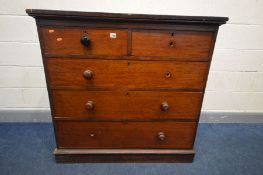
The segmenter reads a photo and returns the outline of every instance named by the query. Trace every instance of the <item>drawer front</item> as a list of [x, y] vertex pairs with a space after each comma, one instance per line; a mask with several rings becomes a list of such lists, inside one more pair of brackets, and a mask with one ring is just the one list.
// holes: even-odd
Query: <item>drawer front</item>
[[65, 117], [78, 119], [79, 118], [93, 120], [105, 120], [109, 121], [118, 120], [130, 120], [134, 119], [138, 120], [153, 119], [197, 119], [200, 109], [201, 101], [203, 94], [200, 92], [186, 92], [142, 91], [88, 91], [66, 90], [51, 90], [53, 106], [54, 104], [53, 113], [54, 117]]
[[61, 121], [57, 121], [55, 125], [56, 125], [56, 131], [58, 146], [60, 148], [149, 148], [159, 148], [188, 149], [192, 148], [193, 144], [193, 140], [196, 127], [196, 123], [192, 122], [124, 122], [77, 122]]
[[195, 61], [207, 61], [209, 58], [209, 53], [211, 46], [212, 42], [213, 34], [212, 32], [202, 32], [180, 31], [171, 32], [167, 31], [133, 31], [132, 34], [132, 55], [137, 56], [168, 57], [186, 60]]
[[[76, 89], [79, 88], [83, 89], [90, 88], [117, 88], [121, 87], [130, 88], [163, 88], [188, 89], [203, 90], [205, 83], [205, 77], [207, 76], [208, 68], [208, 63], [204, 62], [184, 62], [162, 61], [148, 61], [108, 60], [86, 59], [70, 59], [50, 58], [47, 62], [48, 77], [51, 88], [63, 87], [64, 88], [72, 88]], [[83, 75], [85, 71], [85, 78]]]
[[[109, 55], [118, 56], [127, 55], [127, 30], [109, 29], [92, 29], [70, 28], [61, 28], [63, 29], [55, 28], [42, 28], [41, 30], [43, 38], [44, 48], [44, 53], [47, 54], [70, 55]], [[83, 43], [80, 42], [81, 38]]]

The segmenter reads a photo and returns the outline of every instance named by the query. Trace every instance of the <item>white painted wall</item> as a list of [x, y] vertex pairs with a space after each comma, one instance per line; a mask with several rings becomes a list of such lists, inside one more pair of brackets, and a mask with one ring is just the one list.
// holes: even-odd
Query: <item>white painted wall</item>
[[170, 0], [86, 0], [60, 0], [0, 0], [0, 106], [0, 110], [13, 109], [11, 110], [28, 109], [48, 109], [49, 107], [44, 75], [38, 38], [34, 19], [26, 15], [25, 9], [28, 8], [87, 11], [127, 13], [167, 14], [172, 15], [193, 15], [226, 16], [231, 20], [220, 28], [216, 45], [203, 107], [202, 111], [243, 112], [263, 112], [263, 0], [257, 0], [186, 0], [182, 1]]

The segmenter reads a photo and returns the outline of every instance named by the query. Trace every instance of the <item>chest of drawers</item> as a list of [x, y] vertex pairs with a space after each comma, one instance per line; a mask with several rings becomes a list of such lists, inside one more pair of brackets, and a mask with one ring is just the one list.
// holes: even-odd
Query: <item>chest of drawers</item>
[[226, 22], [229, 18], [221, 17], [198, 17], [176, 16], [100, 13], [57, 11], [28, 9], [27, 13], [36, 19], [46, 77], [57, 147], [54, 152], [57, 162], [154, 162], [191, 162], [194, 157], [193, 147], [205, 88], [218, 28], [222, 24]]

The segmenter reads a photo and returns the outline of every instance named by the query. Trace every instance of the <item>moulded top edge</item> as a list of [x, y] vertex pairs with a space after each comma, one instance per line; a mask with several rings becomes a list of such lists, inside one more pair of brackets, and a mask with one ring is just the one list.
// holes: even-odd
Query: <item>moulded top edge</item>
[[225, 17], [203, 16], [188, 16], [166, 15], [160, 15], [140, 14], [136, 14], [114, 13], [110, 13], [92, 12], [70, 11], [51, 10], [33, 9], [26, 9], [27, 14], [36, 18], [70, 18], [91, 19], [103, 20], [126, 21], [131, 21], [152, 22], [173, 23], [186, 23], [213, 24], [219, 24], [217, 25], [225, 24], [227, 20], [228, 22], [229, 17]]

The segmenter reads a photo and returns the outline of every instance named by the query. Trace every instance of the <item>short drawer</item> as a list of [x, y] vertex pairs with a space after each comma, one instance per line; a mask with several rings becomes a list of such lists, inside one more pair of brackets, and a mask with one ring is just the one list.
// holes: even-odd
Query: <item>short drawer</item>
[[164, 61], [140, 61], [118, 60], [109, 60], [87, 59], [76, 59], [50, 58], [47, 62], [47, 70], [49, 82], [51, 88], [72, 88], [76, 89], [111, 88], [117, 88], [140, 89], [145, 88], [149, 89], [154, 88], [191, 89], [194, 90], [203, 90], [208, 70], [208, 63], [204, 62], [186, 62]]
[[211, 46], [213, 37], [213, 32], [205, 32], [183, 31], [149, 31], [144, 30], [142, 31], [136, 31], [132, 32], [132, 55], [137, 56], [165, 57], [175, 58], [183, 60], [196, 61], [208, 61]]
[[102, 29], [68, 28], [55, 28], [49, 27], [51, 28], [41, 28], [41, 33], [43, 38], [44, 50], [44, 54], [57, 55], [105, 55], [120, 56], [127, 55], [127, 30], [115, 29]]
[[196, 128], [196, 123], [192, 122], [124, 122], [83, 122], [61, 121], [56, 121], [56, 131], [58, 146], [60, 148], [149, 148], [155, 148], [191, 149], [193, 145], [193, 141], [194, 135]]
[[52, 90], [51, 95], [53, 106], [53, 116], [60, 118], [70, 118], [79, 119], [112, 121], [117, 120], [127, 120], [172, 119], [187, 119], [196, 120], [199, 114], [203, 93], [199, 92], [179, 92], [167, 91], [169, 92], [161, 91], [120, 91], [122, 90], [114, 91], [88, 91], [66, 90]]

